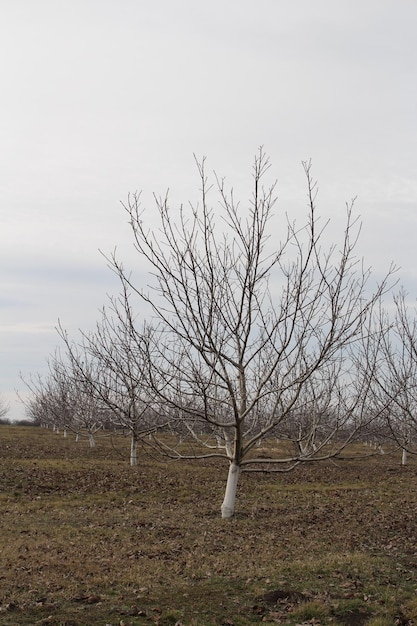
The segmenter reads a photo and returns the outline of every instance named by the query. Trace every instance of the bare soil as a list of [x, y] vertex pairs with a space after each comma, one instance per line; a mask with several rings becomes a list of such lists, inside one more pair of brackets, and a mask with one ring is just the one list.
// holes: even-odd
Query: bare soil
[[306, 624], [342, 626], [388, 626], [417, 624], [417, 462], [413, 457], [407, 467], [400, 466], [400, 453], [356, 461], [306, 465], [286, 474], [242, 474], [234, 519], [222, 521], [219, 514], [228, 467], [215, 462], [161, 463], [143, 454], [135, 468], [128, 467], [128, 441], [120, 437], [99, 439], [96, 447], [39, 428], [0, 426], [0, 625], [48, 624], [57, 626], [110, 625], [245, 626], [251, 624]]

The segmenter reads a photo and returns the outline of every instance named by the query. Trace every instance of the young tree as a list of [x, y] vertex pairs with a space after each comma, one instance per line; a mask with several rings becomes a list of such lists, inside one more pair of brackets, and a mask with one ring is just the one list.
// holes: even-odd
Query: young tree
[[[223, 518], [233, 517], [239, 473], [243, 470], [274, 470], [287, 469], [299, 463], [336, 456], [370, 418], [366, 410], [367, 385], [363, 388], [349, 378], [357, 344], [363, 341], [363, 327], [386, 290], [394, 267], [371, 291], [370, 274], [354, 256], [360, 227], [352, 212], [353, 203], [348, 206], [341, 244], [324, 248], [326, 226], [320, 227], [315, 205], [316, 185], [312, 180], [310, 163], [304, 163], [308, 198], [308, 217], [302, 228], [286, 220], [281, 234], [272, 220], [275, 201], [275, 183], [265, 188], [262, 184], [270, 165], [261, 148], [253, 165], [253, 194], [247, 211], [243, 213], [232, 191], [226, 192], [224, 180], [214, 177], [220, 203], [220, 225], [209, 205], [210, 186], [205, 171], [205, 162], [197, 163], [201, 184], [200, 203], [172, 212], [167, 197], [155, 198], [159, 228], [151, 231], [142, 210], [140, 194], [131, 195], [125, 207], [141, 263], [147, 262], [154, 282], [147, 290], [135, 282], [114, 254], [109, 261], [121, 280], [126, 300], [136, 295], [151, 309], [154, 323], [145, 333], [138, 330], [130, 317], [128, 332], [140, 347], [147, 383], [175, 431], [175, 423], [209, 449], [189, 457], [213, 456], [227, 459], [229, 468], [222, 513]], [[265, 437], [275, 432], [295, 443], [291, 452], [282, 456], [257, 457], [255, 445]], [[165, 454], [180, 458], [188, 455], [167, 445], [155, 436], [155, 442]], [[311, 389], [317, 389], [316, 398], [310, 396]], [[313, 402], [317, 410], [309, 412]], [[300, 415], [306, 423], [300, 426]]]

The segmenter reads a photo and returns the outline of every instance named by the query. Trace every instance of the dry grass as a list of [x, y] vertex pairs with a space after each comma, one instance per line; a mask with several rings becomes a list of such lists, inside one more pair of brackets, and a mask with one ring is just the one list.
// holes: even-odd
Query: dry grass
[[242, 475], [236, 517], [228, 522], [219, 519], [227, 467], [209, 462], [161, 464], [144, 455], [135, 469], [127, 465], [128, 441], [103, 439], [91, 451], [86, 441], [79, 442], [36, 428], [0, 426], [0, 525], [1, 559], [0, 584], [0, 623], [5, 625], [48, 624], [57, 626], [175, 624], [189, 626], [272, 624], [306, 624], [342, 626], [388, 626], [417, 624], [417, 462], [412, 459], [409, 467], [401, 468], [398, 455], [336, 464], [309, 465], [285, 475]]

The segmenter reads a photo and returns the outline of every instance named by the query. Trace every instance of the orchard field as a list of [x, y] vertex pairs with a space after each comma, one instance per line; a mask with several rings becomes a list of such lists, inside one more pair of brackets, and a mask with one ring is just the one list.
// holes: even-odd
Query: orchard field
[[57, 626], [108, 625], [246, 626], [256, 624], [359, 626], [417, 625], [417, 462], [413, 457], [403, 468], [399, 452], [350, 461], [307, 464], [285, 474], [243, 474], [240, 480], [236, 516], [230, 520], [221, 520], [220, 511], [228, 467], [214, 461], [161, 463], [142, 453], [133, 469], [128, 463], [129, 441], [120, 436], [97, 439], [96, 448], [41, 428], [1, 425], [0, 430], [0, 624], [10, 626], [44, 624]]

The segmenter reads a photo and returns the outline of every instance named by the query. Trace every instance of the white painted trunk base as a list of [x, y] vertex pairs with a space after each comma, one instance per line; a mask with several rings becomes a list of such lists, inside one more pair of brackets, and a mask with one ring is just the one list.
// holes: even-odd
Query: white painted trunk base
[[132, 436], [131, 440], [130, 461], [130, 465], [132, 466], [136, 466], [137, 464], [137, 446], [138, 442], [136, 438]]
[[228, 475], [224, 499], [223, 503], [221, 507], [222, 518], [227, 519], [232, 518], [234, 514], [236, 495], [238, 482], [240, 471], [240, 467], [236, 464], [232, 462], [230, 465]]

